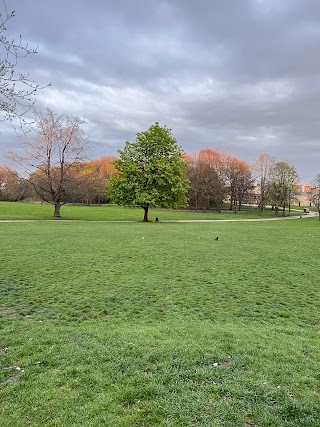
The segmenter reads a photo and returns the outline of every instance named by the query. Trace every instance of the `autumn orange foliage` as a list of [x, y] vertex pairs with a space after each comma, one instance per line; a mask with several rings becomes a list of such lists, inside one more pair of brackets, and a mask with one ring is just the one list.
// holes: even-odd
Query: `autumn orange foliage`
[[99, 159], [93, 160], [92, 161], [88, 163], [88, 167], [93, 167], [91, 168], [97, 169], [99, 178], [102, 179], [106, 179], [110, 176], [115, 173], [116, 169], [114, 165], [113, 166], [113, 161], [117, 158], [113, 156], [104, 156]]

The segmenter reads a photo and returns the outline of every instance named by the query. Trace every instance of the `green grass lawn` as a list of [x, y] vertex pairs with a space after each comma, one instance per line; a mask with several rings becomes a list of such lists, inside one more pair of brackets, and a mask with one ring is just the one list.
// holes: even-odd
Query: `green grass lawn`
[[[116, 221], [126, 220], [127, 221], [142, 221], [143, 217], [143, 209], [139, 208], [127, 208], [119, 206], [110, 205], [92, 206], [84, 206], [66, 205], [61, 208], [61, 214], [63, 219], [74, 220]], [[224, 219], [269, 218], [275, 217], [275, 212], [268, 209], [261, 215], [256, 208], [244, 207], [242, 211], [236, 213], [228, 211], [224, 211], [221, 213], [214, 211], [205, 212], [179, 211], [163, 209], [150, 209], [149, 220], [153, 222], [157, 216], [161, 220], [198, 219]], [[6, 220], [10, 219], [19, 220], [52, 219], [53, 215], [53, 206], [46, 203], [0, 202], [0, 220]], [[292, 211], [291, 215], [299, 215], [299, 212]]]
[[58, 222], [0, 223], [0, 287], [1, 303], [0, 356], [0, 426], [10, 427], [67, 426], [101, 427], [201, 426], [212, 427], [320, 427], [319, 259], [320, 231], [317, 217], [304, 220], [239, 223], [166, 223]]

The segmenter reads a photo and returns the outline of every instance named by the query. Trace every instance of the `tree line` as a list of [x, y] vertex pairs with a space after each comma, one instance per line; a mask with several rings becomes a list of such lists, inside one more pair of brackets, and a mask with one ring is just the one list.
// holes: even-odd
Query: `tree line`
[[[224, 152], [207, 149], [191, 154], [185, 154], [173, 136], [171, 130], [156, 123], [147, 130], [137, 134], [135, 142], [126, 141], [123, 150], [118, 150], [119, 157], [106, 157], [96, 160], [88, 160], [89, 150], [88, 140], [82, 129], [83, 122], [77, 117], [66, 115], [57, 115], [50, 109], [43, 113], [36, 113], [35, 120], [36, 131], [32, 135], [24, 134], [22, 141], [23, 151], [9, 153], [8, 157], [15, 167], [0, 166], [0, 200], [15, 201], [35, 198], [54, 204], [54, 217], [59, 219], [61, 206], [66, 203], [75, 203], [96, 204], [112, 202], [117, 204], [141, 206], [144, 210], [144, 220], [147, 221], [149, 207], [159, 206], [166, 208], [186, 207], [196, 210], [221, 209], [228, 200], [230, 210], [238, 211], [244, 203], [252, 201], [249, 197], [253, 195], [261, 213], [269, 203], [274, 208], [277, 215], [281, 208], [283, 214], [290, 208], [295, 196], [299, 176], [295, 166], [283, 161], [278, 161], [271, 155], [261, 154], [253, 165]], [[318, 200], [313, 192], [315, 206]]]

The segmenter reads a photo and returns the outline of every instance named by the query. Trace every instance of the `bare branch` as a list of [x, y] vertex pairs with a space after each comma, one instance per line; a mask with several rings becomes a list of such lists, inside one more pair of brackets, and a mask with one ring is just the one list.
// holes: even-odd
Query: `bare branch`
[[2, 2], [4, 11], [0, 13], [0, 109], [4, 115], [0, 120], [4, 121], [9, 120], [12, 124], [13, 119], [18, 119], [19, 126], [22, 128], [24, 124], [31, 124], [24, 117], [26, 113], [30, 111], [35, 103], [35, 95], [38, 90], [49, 86], [50, 85], [42, 86], [32, 81], [28, 73], [22, 73], [17, 70], [18, 63], [20, 59], [37, 53], [37, 48], [33, 48], [29, 47], [28, 43], [23, 43], [21, 35], [17, 41], [8, 37], [7, 33], [7, 25], [11, 19], [15, 17], [15, 11], [8, 12], [4, 0]]

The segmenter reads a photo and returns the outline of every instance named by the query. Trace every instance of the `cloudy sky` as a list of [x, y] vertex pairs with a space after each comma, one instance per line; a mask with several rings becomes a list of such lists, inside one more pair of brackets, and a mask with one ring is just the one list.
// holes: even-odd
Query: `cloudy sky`
[[[20, 34], [31, 46], [38, 46], [38, 53], [19, 62], [19, 71], [29, 72], [32, 79], [41, 84], [52, 83], [50, 87], [38, 92], [37, 109], [50, 108], [57, 112], [77, 115], [86, 121], [85, 129], [93, 147], [92, 157], [97, 158], [106, 155], [115, 155], [126, 139], [133, 141], [137, 132], [145, 130], [156, 121], [171, 128], [179, 144], [189, 153], [207, 148], [224, 150], [251, 163], [263, 152], [292, 163], [297, 167], [303, 184], [311, 181], [320, 170], [320, 0], [75, 0], [6, 0], [8, 10], [16, 10], [16, 17], [8, 23], [7, 33], [17, 38]], [[0, 164], [6, 147], [18, 146], [17, 138], [8, 125], [0, 122]]]

